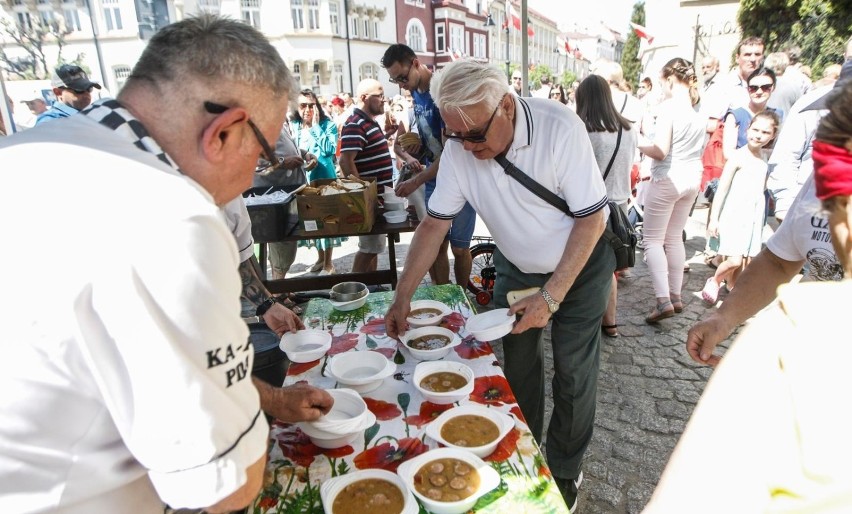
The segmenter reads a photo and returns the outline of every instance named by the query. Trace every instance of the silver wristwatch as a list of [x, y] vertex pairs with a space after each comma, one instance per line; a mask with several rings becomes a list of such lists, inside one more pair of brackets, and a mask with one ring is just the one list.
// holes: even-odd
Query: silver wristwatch
[[540, 294], [547, 304], [549, 310], [552, 315], [557, 312], [560, 306], [559, 302], [553, 299], [553, 298], [545, 288], [540, 288]]

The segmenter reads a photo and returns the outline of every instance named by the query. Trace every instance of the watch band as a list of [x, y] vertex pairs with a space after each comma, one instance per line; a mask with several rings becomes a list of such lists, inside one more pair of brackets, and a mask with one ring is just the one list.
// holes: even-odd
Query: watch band
[[278, 299], [273, 296], [271, 296], [268, 298], [258, 306], [255, 313], [257, 317], [262, 317], [269, 309], [273, 304], [277, 303]]
[[557, 312], [559, 308], [560, 303], [556, 301], [553, 298], [545, 288], [541, 288], [540, 293], [543, 298], [546, 302], [551, 313]]

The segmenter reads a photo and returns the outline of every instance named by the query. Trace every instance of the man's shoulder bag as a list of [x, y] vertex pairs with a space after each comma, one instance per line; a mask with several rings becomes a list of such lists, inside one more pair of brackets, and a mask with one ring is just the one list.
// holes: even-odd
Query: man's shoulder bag
[[[635, 256], [638, 239], [635, 230], [620, 207], [614, 202], [608, 202], [610, 213], [606, 228], [601, 236], [614, 251], [616, 259], [616, 269], [620, 270], [635, 266]], [[573, 218], [574, 214], [570, 209], [566, 201], [537, 182], [519, 169], [502, 154], [494, 158], [503, 168], [506, 173], [542, 199]], [[604, 180], [608, 175], [622, 138], [620, 129], [615, 151], [604, 175]]]

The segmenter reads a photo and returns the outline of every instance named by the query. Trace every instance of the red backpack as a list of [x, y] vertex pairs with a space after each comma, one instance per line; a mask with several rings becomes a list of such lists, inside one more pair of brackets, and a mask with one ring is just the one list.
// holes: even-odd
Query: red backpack
[[704, 191], [708, 182], [721, 176], [726, 161], [723, 151], [723, 143], [724, 121], [718, 120], [717, 125], [705, 147], [702, 155], [703, 171], [701, 186], [701, 190]]

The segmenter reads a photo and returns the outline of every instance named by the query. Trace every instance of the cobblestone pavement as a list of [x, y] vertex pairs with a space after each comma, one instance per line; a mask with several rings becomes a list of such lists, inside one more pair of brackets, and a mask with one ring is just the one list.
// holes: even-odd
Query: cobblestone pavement
[[[694, 322], [710, 312], [700, 297], [700, 290], [712, 271], [703, 261], [705, 210], [697, 208], [687, 226], [687, 257], [692, 271], [685, 273], [683, 290], [684, 312], [653, 326], [645, 323], [644, 318], [653, 306], [653, 291], [647, 267], [639, 255], [630, 279], [620, 280], [617, 322], [621, 336], [614, 339], [603, 336], [595, 433], [583, 465], [585, 477], [580, 493], [578, 511], [584, 514], [599, 513], [633, 513], [641, 511], [649, 499], [671, 453], [711, 373], [711, 369], [694, 364], [685, 351], [686, 333]], [[357, 249], [357, 238], [352, 238], [335, 251], [335, 268], [347, 272], [351, 267], [352, 255]], [[316, 256], [314, 250], [300, 248], [292, 271], [299, 273], [310, 267]], [[546, 351], [548, 415], [552, 409], [550, 378], [553, 370], [550, 352]], [[397, 252], [400, 270], [412, 235], [403, 233]], [[494, 345], [498, 358], [503, 359], [500, 343]], [[386, 254], [380, 261], [380, 266], [387, 266]], [[549, 344], [549, 329], [544, 333]]]

